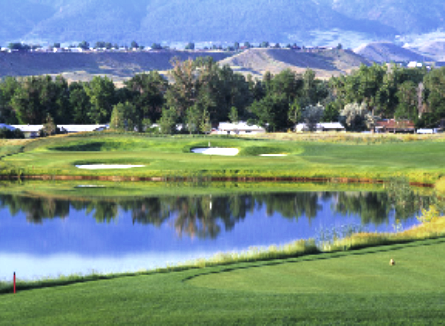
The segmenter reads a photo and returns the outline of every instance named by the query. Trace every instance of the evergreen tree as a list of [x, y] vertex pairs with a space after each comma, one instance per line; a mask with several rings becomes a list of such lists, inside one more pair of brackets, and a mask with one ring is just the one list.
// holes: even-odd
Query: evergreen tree
[[125, 112], [125, 108], [123, 104], [121, 103], [116, 104], [118, 105], [113, 106], [113, 110], [111, 115], [110, 124], [110, 129], [112, 130], [116, 130], [121, 131], [126, 129]]

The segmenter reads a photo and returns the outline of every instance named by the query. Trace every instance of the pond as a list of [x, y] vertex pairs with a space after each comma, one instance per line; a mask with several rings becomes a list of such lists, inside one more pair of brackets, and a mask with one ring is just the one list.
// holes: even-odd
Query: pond
[[[85, 185], [78, 184], [58, 190], [57, 185], [49, 193], [43, 194], [25, 184], [21, 188], [34, 191], [8, 192], [4, 187], [0, 194], [0, 280], [10, 280], [14, 270], [21, 279], [30, 279], [62, 275], [135, 271], [170, 265], [193, 259], [211, 256], [219, 252], [241, 251], [253, 246], [264, 246], [285, 244], [298, 239], [319, 238], [327, 231], [341, 233], [346, 229], [365, 230], [373, 232], [393, 232], [397, 229], [406, 229], [418, 224], [416, 216], [421, 208], [429, 205], [429, 197], [417, 195], [411, 190], [402, 198], [382, 189], [370, 191], [271, 191], [257, 192], [247, 191], [211, 194], [205, 189], [186, 189], [184, 194], [176, 190], [174, 195], [152, 195], [109, 196], [104, 192], [107, 187], [99, 184]], [[130, 188], [123, 188], [123, 193], [131, 193]]]

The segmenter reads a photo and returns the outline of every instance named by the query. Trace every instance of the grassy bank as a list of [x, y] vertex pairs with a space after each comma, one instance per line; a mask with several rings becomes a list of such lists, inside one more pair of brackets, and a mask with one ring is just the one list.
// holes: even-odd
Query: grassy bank
[[[17, 294], [1, 295], [0, 300], [0, 325], [35, 324], [151, 324], [282, 324], [305, 323], [330, 324], [334, 323], [397, 324], [407, 323], [440, 324], [445, 317], [444, 288], [445, 272], [443, 260], [445, 256], [445, 242], [441, 239], [336, 253], [312, 255], [288, 259], [234, 264], [150, 275], [138, 275], [31, 291], [21, 291]], [[395, 267], [388, 264], [392, 257], [396, 262]]]
[[[405, 176], [412, 182], [434, 183], [444, 174], [443, 163], [445, 159], [442, 136], [427, 137], [405, 136], [363, 136], [351, 140], [342, 135], [322, 136], [292, 135], [291, 139], [248, 139], [216, 137], [201, 137], [197, 138], [185, 136], [165, 137], [150, 137], [145, 135], [125, 134], [117, 135], [108, 133], [57, 137], [35, 140], [24, 145], [19, 153], [2, 158], [0, 162], [0, 173], [8, 176], [26, 175], [116, 177], [133, 177], [146, 178], [155, 177], [172, 179], [186, 177], [198, 179], [206, 177], [221, 178], [308, 178], [379, 180], [397, 176]], [[234, 147], [240, 150], [240, 154], [234, 157], [210, 156], [190, 153], [191, 148], [208, 146], [213, 147]], [[145, 167], [123, 170], [80, 170], [74, 166], [80, 164], [130, 164], [145, 165]], [[283, 157], [259, 157], [260, 154], [288, 154]]]
[[[316, 183], [306, 182], [302, 183], [292, 182], [190, 182], [180, 181], [158, 182], [126, 182], [92, 181], [88, 180], [80, 181], [62, 181], [58, 180], [50, 181], [26, 180], [21, 182], [17, 181], [0, 181], [0, 194], [32, 196], [61, 199], [66, 198], [72, 199], [77, 198], [98, 198], [103, 199], [156, 196], [185, 196], [208, 195], [222, 195], [245, 194], [299, 192], [353, 191], [376, 192], [384, 191], [385, 187], [381, 184], [363, 183]], [[416, 188], [416, 192], [426, 195], [432, 195], [432, 188]]]

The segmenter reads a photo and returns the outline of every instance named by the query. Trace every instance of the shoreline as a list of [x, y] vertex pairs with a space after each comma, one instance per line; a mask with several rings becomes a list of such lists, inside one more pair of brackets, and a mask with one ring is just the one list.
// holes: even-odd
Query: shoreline
[[[128, 181], [133, 182], [162, 182], [181, 181], [185, 182], [198, 180], [208, 182], [320, 182], [345, 183], [384, 184], [388, 180], [380, 179], [360, 178], [338, 177], [328, 177], [324, 178], [320, 177], [223, 177], [201, 176], [187, 176], [183, 177], [179, 176], [148, 177], [128, 176], [107, 176], [63, 175], [51, 175], [47, 174], [37, 175], [25, 175], [0, 175], [0, 180], [10, 181], [19, 180], [35, 180], [50, 181], [54, 180], [79, 181], [85, 180], [88, 181], [107, 181], [124, 182]], [[410, 186], [429, 188], [435, 188], [435, 183], [415, 182], [409, 182]]]

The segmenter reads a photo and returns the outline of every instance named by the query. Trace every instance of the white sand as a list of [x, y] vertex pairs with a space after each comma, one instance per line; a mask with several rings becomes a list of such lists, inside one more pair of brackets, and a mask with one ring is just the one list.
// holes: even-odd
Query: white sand
[[145, 165], [121, 165], [98, 164], [94, 165], [76, 165], [77, 168], [82, 169], [87, 169], [91, 170], [100, 169], [126, 169], [140, 167], [145, 167]]
[[236, 148], [195, 148], [191, 150], [193, 153], [197, 153], [201, 154], [210, 155], [231, 156], [236, 156], [239, 152], [240, 151]]
[[262, 154], [258, 156], [271, 157], [280, 157], [287, 156], [287, 154]]
[[78, 185], [74, 188], [105, 188], [105, 186], [101, 185]]

